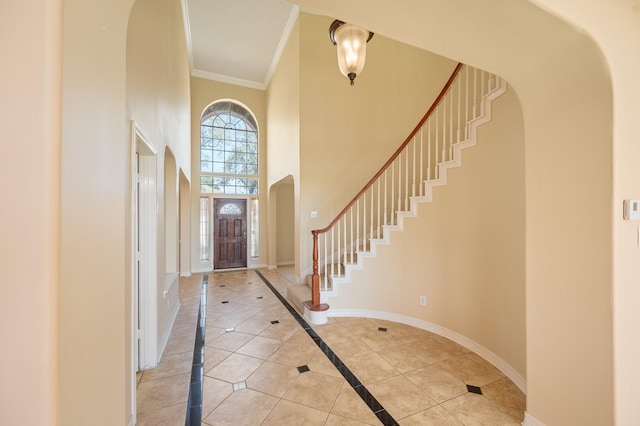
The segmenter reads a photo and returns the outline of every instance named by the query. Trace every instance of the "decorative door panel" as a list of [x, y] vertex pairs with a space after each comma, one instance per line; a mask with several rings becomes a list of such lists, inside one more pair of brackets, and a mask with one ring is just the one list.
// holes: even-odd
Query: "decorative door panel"
[[247, 227], [246, 200], [242, 199], [224, 199], [216, 198], [214, 201], [214, 269], [222, 269], [242, 267], [247, 267]]

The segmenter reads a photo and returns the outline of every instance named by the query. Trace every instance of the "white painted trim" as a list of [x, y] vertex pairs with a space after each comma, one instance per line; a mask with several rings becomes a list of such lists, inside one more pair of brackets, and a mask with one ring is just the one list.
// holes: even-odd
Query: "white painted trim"
[[160, 347], [158, 354], [160, 354], [158, 358], [158, 363], [162, 355], [163, 354], [167, 344], [176, 319], [181, 305], [179, 301], [177, 302], [174, 309], [171, 313], [169, 324], [161, 340]]
[[249, 264], [247, 268], [248, 269], [256, 269], [263, 268], [267, 267], [267, 264], [262, 263], [260, 264]]
[[261, 90], [266, 90], [266, 86], [264, 82], [260, 82], [247, 80], [220, 74], [210, 72], [197, 69], [193, 68], [191, 74], [192, 76], [205, 79], [217, 81], [224, 83], [256, 89]]
[[289, 261], [283, 261], [277, 262], [277, 266], [285, 266], [294, 265], [295, 263], [294, 259]]
[[327, 310], [321, 311], [313, 311], [309, 310], [305, 304], [304, 306], [304, 311], [303, 315], [311, 324], [316, 325], [320, 325], [328, 323], [328, 317]]
[[189, 277], [191, 276], [191, 272], [180, 272], [180, 277]]
[[523, 423], [522, 421], [522, 426], [546, 426], [545, 424], [535, 418], [525, 411], [524, 418]]
[[181, 0], [181, 7], [183, 15], [183, 22], [185, 34], [185, 38], [187, 49], [190, 70], [193, 70], [194, 66], [192, 35], [190, 29], [190, 21], [187, 0]]
[[137, 403], [136, 391], [137, 385], [137, 374], [139, 362], [138, 337], [138, 299], [139, 295], [137, 290], [138, 286], [136, 262], [136, 248], [138, 235], [137, 204], [137, 186], [136, 182], [137, 178], [136, 152], [137, 138], [135, 121], [131, 120], [130, 123], [130, 169], [129, 174], [131, 181], [130, 216], [129, 218], [131, 230], [130, 241], [130, 262], [131, 304], [130, 308], [131, 316], [127, 321], [129, 322], [131, 340], [130, 369], [131, 373], [130, 382], [131, 408], [132, 414], [129, 420], [129, 425], [135, 424]]
[[128, 426], [135, 426], [136, 415], [135, 413], [131, 416], [130, 417], [128, 422]]
[[268, 265], [267, 268], [271, 270], [273, 270], [277, 269], [277, 265]]
[[266, 76], [265, 77], [264, 85], [266, 90], [268, 86], [273, 75], [276, 69], [283, 52], [286, 46], [294, 26], [296, 22], [299, 15], [300, 10], [300, 6], [294, 6], [289, 16], [287, 23], [283, 32], [277, 48], [272, 60]]
[[200, 268], [192, 268], [192, 273], [206, 273], [211, 272], [213, 271], [210, 265], [206, 267]]
[[526, 395], [526, 379], [505, 361], [493, 352], [474, 341], [452, 330], [433, 323], [412, 317], [388, 312], [362, 309], [330, 309], [328, 315], [331, 317], [361, 317], [381, 319], [409, 325], [429, 331], [447, 338], [455, 342], [477, 354], [489, 362], [501, 371]]

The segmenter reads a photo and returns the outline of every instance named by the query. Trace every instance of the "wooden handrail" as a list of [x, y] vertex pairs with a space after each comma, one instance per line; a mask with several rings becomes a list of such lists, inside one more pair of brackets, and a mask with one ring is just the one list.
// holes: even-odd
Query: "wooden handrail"
[[463, 65], [462, 63], [458, 63], [445, 85], [429, 109], [406, 139], [388, 160], [380, 169], [333, 220], [324, 228], [311, 231], [313, 238], [312, 260], [313, 262], [311, 310], [324, 310], [328, 309], [328, 305], [321, 305], [320, 300], [320, 280], [318, 262], [318, 236], [327, 232], [349, 211], [365, 192], [370, 188], [401, 153], [410, 142], [436, 109], [446, 94], [456, 78]]
[[321, 229], [311, 231], [315, 239], [318, 234], [325, 233], [333, 227], [340, 219], [375, 182], [400, 154], [428, 119], [435, 110], [453, 83], [463, 65], [462, 63], [458, 63], [445, 85], [427, 112], [402, 144], [381, 168], [355, 196], [337, 216], [331, 221], [329, 225]]

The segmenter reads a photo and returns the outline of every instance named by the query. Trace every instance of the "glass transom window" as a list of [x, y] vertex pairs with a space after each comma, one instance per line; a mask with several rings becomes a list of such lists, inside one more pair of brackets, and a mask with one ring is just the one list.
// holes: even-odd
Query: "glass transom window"
[[201, 122], [201, 148], [200, 152], [201, 193], [248, 194], [258, 194], [258, 135], [255, 120], [249, 111], [237, 104], [227, 101], [211, 104], [203, 114]]

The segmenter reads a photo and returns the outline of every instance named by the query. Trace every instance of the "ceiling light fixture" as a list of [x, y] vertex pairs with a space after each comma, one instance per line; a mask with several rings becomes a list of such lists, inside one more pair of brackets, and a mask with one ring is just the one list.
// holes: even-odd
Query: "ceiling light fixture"
[[337, 46], [338, 65], [341, 72], [344, 76], [348, 77], [352, 86], [354, 85], [354, 80], [362, 71], [365, 65], [366, 49], [366, 44], [375, 34], [365, 29], [339, 20], [334, 20], [329, 29], [329, 37], [332, 43]]

